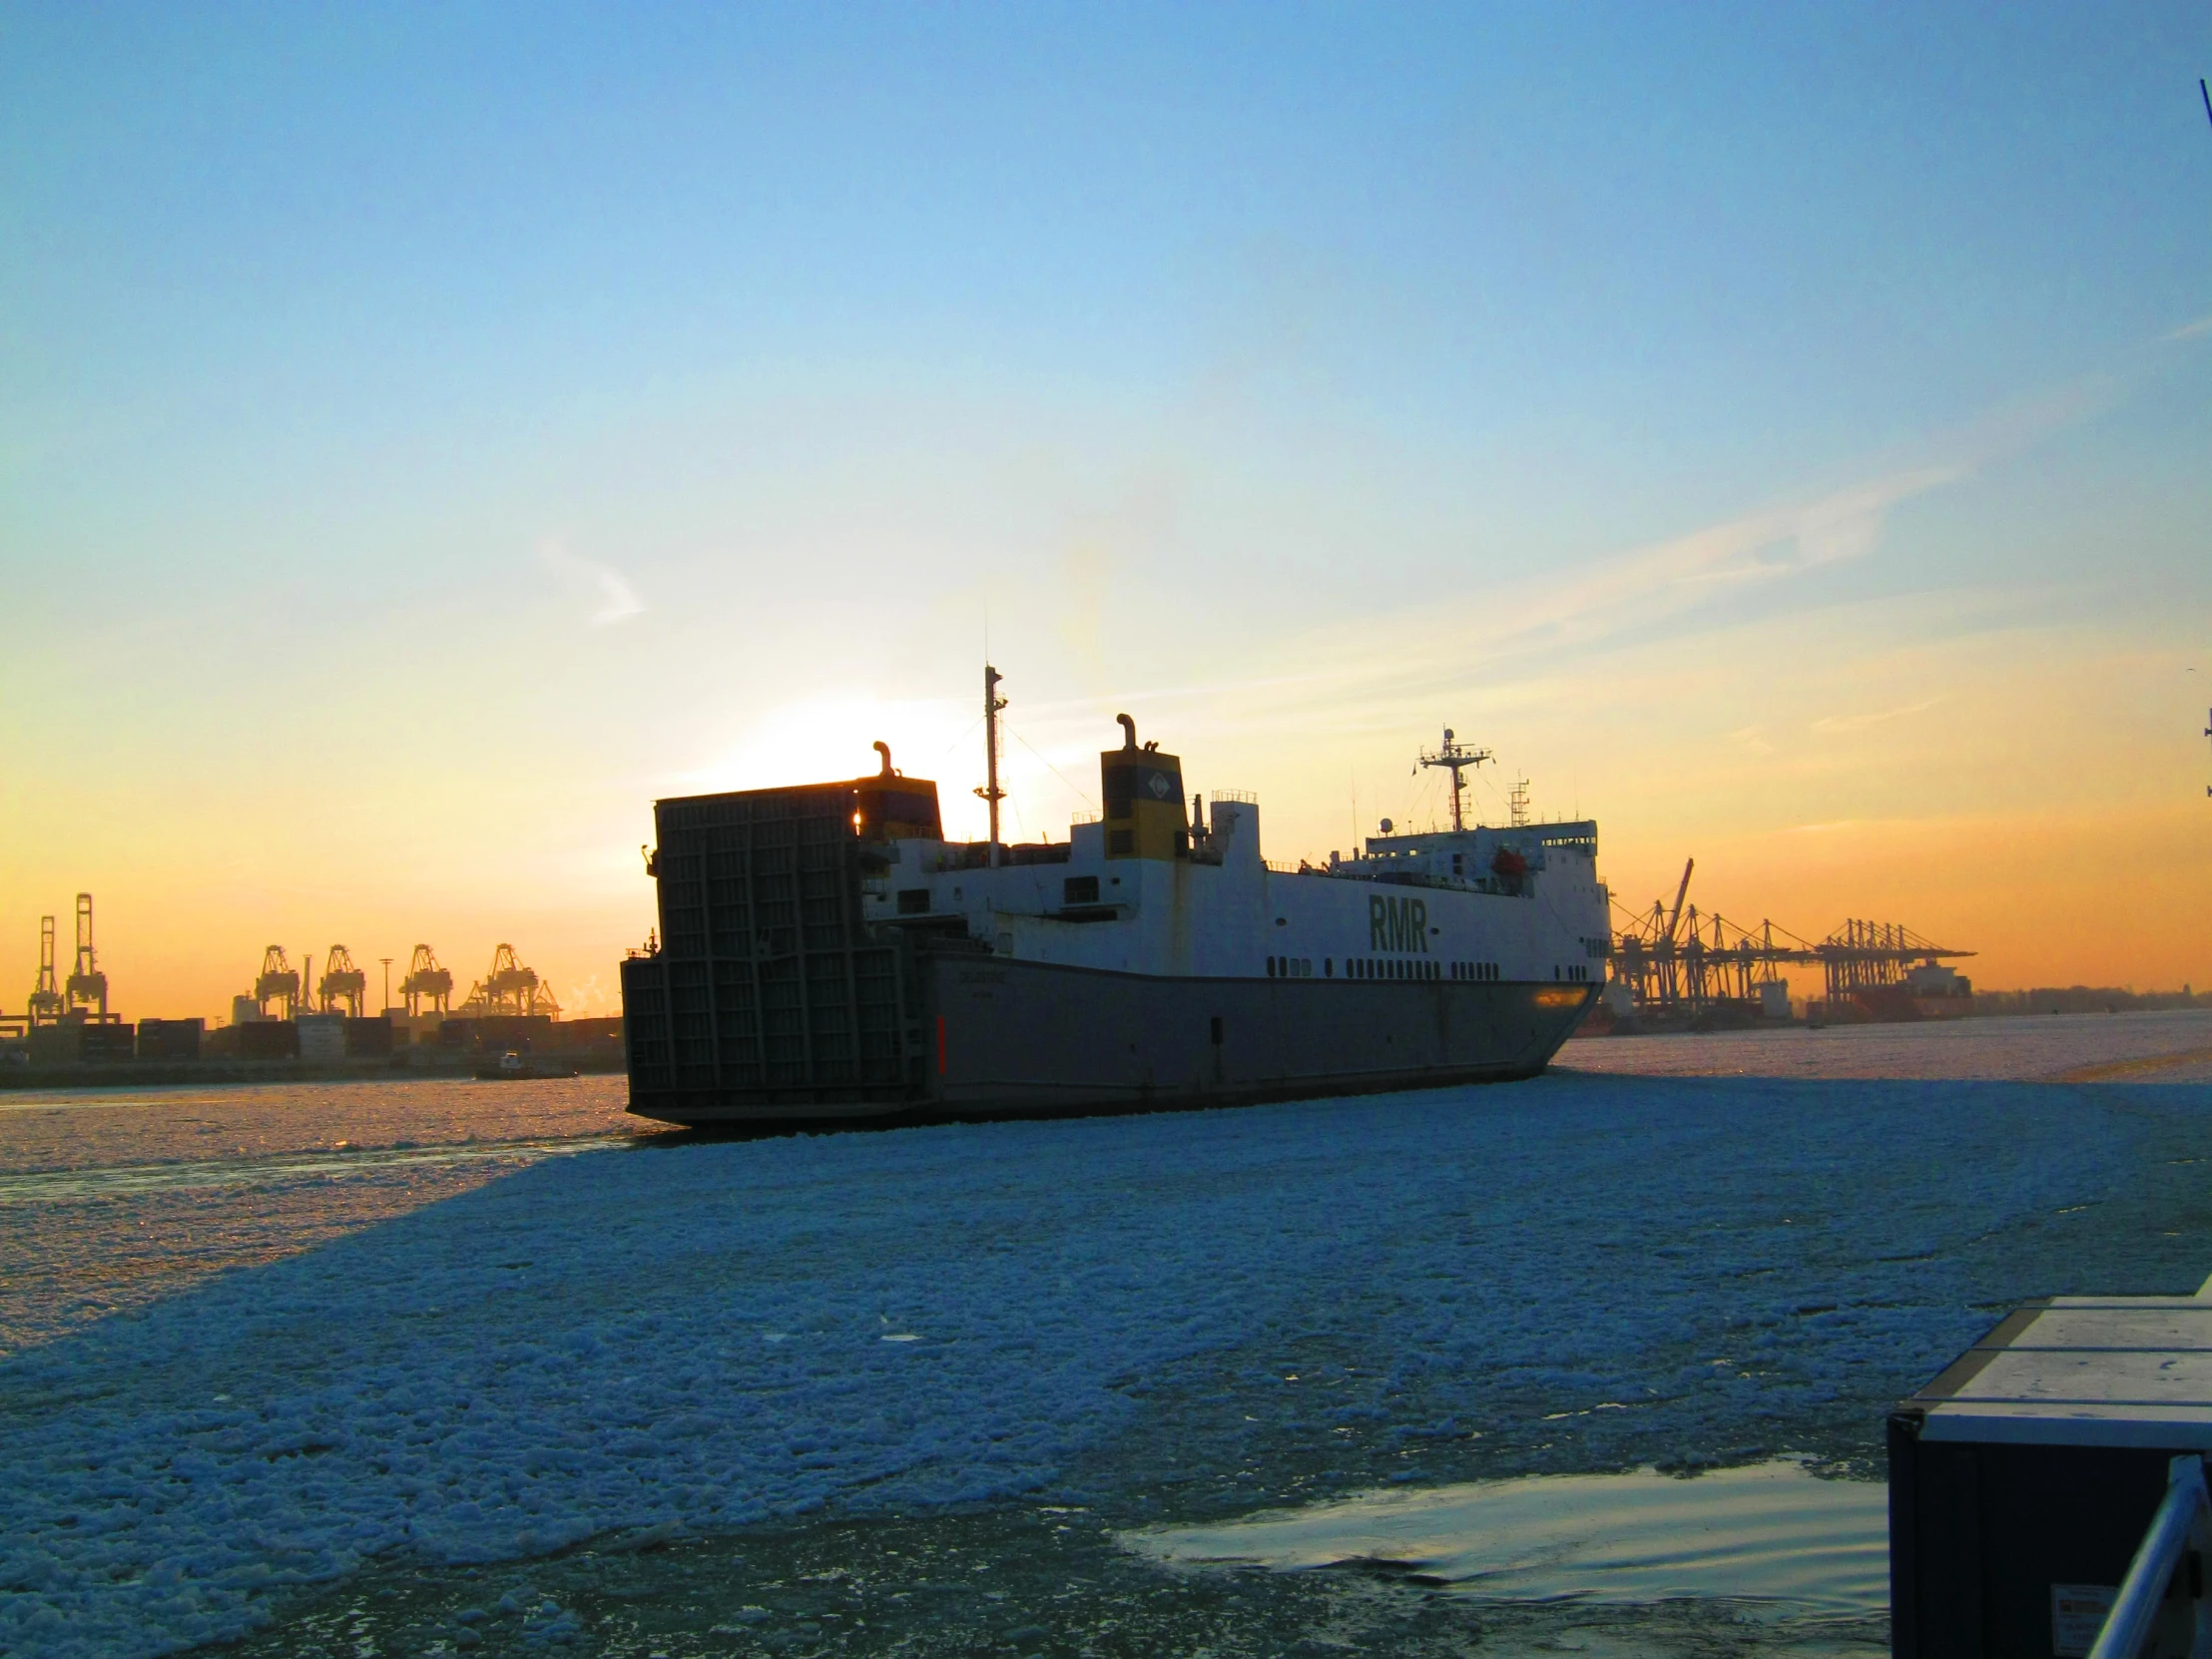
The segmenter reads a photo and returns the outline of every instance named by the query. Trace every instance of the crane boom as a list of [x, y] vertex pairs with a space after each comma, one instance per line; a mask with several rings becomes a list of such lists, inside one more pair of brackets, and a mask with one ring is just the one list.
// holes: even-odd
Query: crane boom
[[1694, 866], [1694, 857], [1687, 858], [1672, 912], [1667, 924], [1665, 939], [1670, 943], [1674, 940], [1683, 912], [1683, 903]]

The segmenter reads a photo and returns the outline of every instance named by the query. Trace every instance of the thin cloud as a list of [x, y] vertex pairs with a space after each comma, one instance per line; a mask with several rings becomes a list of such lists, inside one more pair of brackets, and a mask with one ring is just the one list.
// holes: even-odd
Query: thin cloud
[[572, 553], [557, 540], [541, 541], [537, 550], [541, 562], [550, 570], [583, 614], [583, 620], [594, 629], [614, 625], [643, 613], [648, 608], [622, 573]]
[[[1564, 664], [1643, 637], [1709, 607], [1721, 595], [1789, 581], [1820, 569], [1868, 557], [1880, 547], [1893, 512], [2034, 449], [2125, 399], [2149, 370], [2132, 361], [1992, 410], [1847, 485], [1756, 508], [1685, 534], [1588, 561], [1578, 576], [1562, 579], [1558, 565], [1532, 570], [1520, 580], [1478, 592], [1435, 596], [1418, 608], [1351, 618], [1288, 640], [1274, 672], [1257, 662], [1249, 672], [1172, 687], [1132, 688], [1031, 710], [1030, 720], [1042, 728], [1055, 718], [1090, 719], [1104, 700], [1132, 710], [1208, 703], [1217, 730], [1278, 727], [1290, 719], [1339, 734], [1395, 727], [1409, 705], [1433, 705], [1440, 692], [1463, 698], [1476, 683], [1487, 708], [1528, 687], [1570, 696], [1580, 683]], [[1921, 711], [1917, 708], [1841, 717], [1821, 728], [1832, 733]], [[1754, 731], [1737, 739], [1748, 744], [1770, 741]], [[2212, 316], [2188, 329], [2212, 332]]]
[[2168, 341], [2178, 341], [2212, 334], [2212, 315], [2206, 315], [2175, 329], [2162, 337]]
[[1884, 711], [1863, 713], [1855, 715], [1828, 717], [1813, 723], [1811, 730], [1824, 733], [1847, 733], [1861, 731], [1871, 727], [1925, 712], [1940, 702], [1941, 698], [1932, 698], [1921, 702]]

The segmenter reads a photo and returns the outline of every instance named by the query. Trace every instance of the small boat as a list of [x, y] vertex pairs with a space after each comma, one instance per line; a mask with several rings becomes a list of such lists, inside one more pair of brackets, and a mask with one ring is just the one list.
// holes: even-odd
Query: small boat
[[518, 1051], [509, 1049], [493, 1060], [478, 1063], [474, 1075], [480, 1080], [537, 1080], [574, 1077], [578, 1075], [576, 1067], [549, 1065], [531, 1061]]

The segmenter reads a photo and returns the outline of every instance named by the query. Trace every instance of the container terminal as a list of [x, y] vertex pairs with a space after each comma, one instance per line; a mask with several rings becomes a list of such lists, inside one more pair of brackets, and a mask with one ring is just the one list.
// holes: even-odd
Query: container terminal
[[[1625, 919], [1612, 938], [1605, 993], [1584, 1028], [1585, 1034], [1721, 1029], [1794, 1023], [1799, 1017], [1810, 1027], [1961, 1018], [1973, 1012], [1972, 982], [1949, 964], [1975, 953], [1934, 942], [1902, 924], [1849, 919], [1819, 941], [1805, 939], [1765, 919], [1748, 929], [1685, 903], [1696, 861], [1687, 860], [1671, 907], [1662, 898], [1640, 913], [1613, 906]], [[1823, 994], [1795, 1004], [1782, 969], [1795, 964], [1820, 970]]]
[[234, 996], [229, 1023], [193, 1018], [125, 1018], [111, 1007], [110, 986], [95, 944], [93, 896], [82, 892], [76, 899], [76, 950], [70, 973], [58, 971], [56, 916], [41, 917], [38, 975], [21, 1014], [0, 1013], [0, 1083], [20, 1087], [80, 1080], [91, 1070], [110, 1082], [144, 1082], [275, 1075], [485, 1071], [486, 1057], [527, 1056], [530, 1074], [619, 1069], [623, 1055], [621, 1018], [565, 1016], [549, 984], [505, 941], [496, 946], [488, 969], [455, 1004], [455, 979], [427, 943], [416, 943], [396, 987], [391, 982], [392, 958], [383, 958], [383, 1010], [368, 1013], [369, 976], [343, 943], [293, 964], [282, 945], [268, 945], [250, 990]]

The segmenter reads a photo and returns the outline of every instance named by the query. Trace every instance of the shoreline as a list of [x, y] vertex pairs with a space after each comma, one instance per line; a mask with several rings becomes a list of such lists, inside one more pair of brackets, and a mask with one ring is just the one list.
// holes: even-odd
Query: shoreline
[[[0, 1092], [204, 1085], [223, 1086], [270, 1083], [391, 1081], [473, 1079], [484, 1056], [467, 1054], [421, 1060], [410, 1054], [402, 1059], [355, 1058], [340, 1062], [309, 1062], [293, 1059], [262, 1061], [233, 1059], [76, 1061], [60, 1064], [0, 1067]], [[532, 1054], [532, 1062], [573, 1069], [578, 1075], [620, 1073], [624, 1068], [623, 1056], [594, 1052]]]

